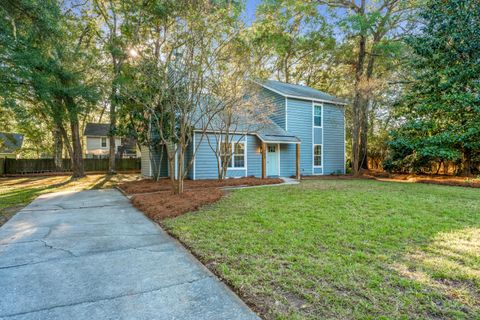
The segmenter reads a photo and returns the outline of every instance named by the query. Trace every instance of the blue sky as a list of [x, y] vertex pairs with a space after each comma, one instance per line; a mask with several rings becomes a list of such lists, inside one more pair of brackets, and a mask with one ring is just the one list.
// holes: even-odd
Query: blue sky
[[256, 8], [262, 1], [263, 0], [246, 0], [246, 8], [244, 13], [243, 16], [244, 21], [248, 24], [251, 24], [255, 18], [255, 14]]

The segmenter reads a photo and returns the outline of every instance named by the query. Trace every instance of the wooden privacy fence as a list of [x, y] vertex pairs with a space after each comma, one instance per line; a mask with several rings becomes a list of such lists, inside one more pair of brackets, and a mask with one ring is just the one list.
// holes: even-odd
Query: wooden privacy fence
[[0, 158], [0, 176], [4, 174], [5, 174], [5, 160], [4, 158]]
[[[2, 165], [0, 169], [0, 174], [25, 174], [36, 173], [59, 172], [71, 172], [71, 163], [70, 159], [63, 159], [63, 170], [56, 170], [53, 159], [10, 159], [0, 159], [0, 165]], [[116, 159], [116, 171], [137, 171], [141, 169], [141, 158], [129, 158], [127, 159]], [[104, 159], [84, 159], [84, 168], [86, 172], [99, 171], [108, 171], [108, 166], [109, 158]]]

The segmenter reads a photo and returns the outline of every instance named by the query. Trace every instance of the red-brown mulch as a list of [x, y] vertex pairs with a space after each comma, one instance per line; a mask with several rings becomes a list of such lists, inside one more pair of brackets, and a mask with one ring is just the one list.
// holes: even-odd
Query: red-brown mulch
[[213, 203], [221, 199], [225, 192], [219, 189], [213, 188], [208, 189], [200, 189], [192, 191], [184, 191], [184, 193], [180, 195], [176, 195], [169, 191], [161, 192], [153, 194], [140, 194], [133, 197], [132, 202], [134, 206], [145, 213], [148, 217], [157, 222], [159, 222], [165, 218], [178, 216], [188, 212], [195, 211], [199, 209], [202, 206]]
[[157, 222], [159, 222], [165, 218], [178, 216], [188, 212], [196, 211], [202, 206], [214, 203], [221, 199], [226, 192], [220, 189], [222, 187], [229, 187], [252, 186], [278, 184], [283, 182], [283, 179], [273, 178], [263, 179], [249, 177], [245, 178], [220, 180], [186, 180], [184, 183], [184, 192], [180, 195], [175, 195], [172, 191], [171, 181], [168, 179], [163, 179], [159, 181], [147, 180], [132, 181], [123, 183], [118, 187], [124, 192], [133, 196], [131, 200], [134, 206], [145, 213], [148, 217]]
[[[253, 186], [275, 184], [279, 184], [283, 182], [283, 180], [278, 178], [272, 178], [262, 179], [251, 177], [245, 177], [247, 178], [242, 178], [219, 180], [184, 180], [184, 190], [211, 188], [226, 187], [232, 186], [236, 187], [245, 186]], [[172, 190], [170, 179], [163, 179], [156, 181], [147, 179], [143, 180], [126, 182], [118, 186], [129, 195], [164, 191], [168, 191]]]
[[455, 176], [449, 175], [426, 175], [404, 174], [391, 174], [384, 172], [369, 171], [366, 175], [378, 179], [385, 179], [390, 180], [405, 181], [417, 183], [435, 184], [442, 185], [454, 186], [463, 187], [480, 188], [480, 179], [475, 179], [464, 177]]

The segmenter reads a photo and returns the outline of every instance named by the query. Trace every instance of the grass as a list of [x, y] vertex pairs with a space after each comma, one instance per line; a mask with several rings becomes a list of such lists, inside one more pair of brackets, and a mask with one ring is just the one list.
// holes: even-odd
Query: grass
[[223, 278], [251, 305], [267, 319], [476, 319], [480, 316], [480, 192], [474, 189], [422, 184], [383, 182], [368, 180], [309, 180], [299, 185], [238, 190], [214, 205], [197, 212], [164, 221], [166, 228], [188, 246], [216, 273]]
[[41, 194], [60, 191], [110, 188], [118, 183], [135, 179], [139, 176], [135, 174], [101, 175], [89, 175], [83, 178], [75, 180], [71, 180], [68, 176], [27, 177], [13, 178], [0, 178], [0, 226], [4, 223], [16, 212], [22, 207], [26, 205]]

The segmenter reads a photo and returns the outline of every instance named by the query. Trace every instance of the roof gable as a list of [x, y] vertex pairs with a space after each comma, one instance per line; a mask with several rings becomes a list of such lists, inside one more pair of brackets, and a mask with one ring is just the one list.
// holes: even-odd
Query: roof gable
[[272, 80], [267, 80], [262, 82], [258, 82], [258, 84], [265, 88], [269, 90], [277, 93], [288, 98], [293, 98], [323, 102], [345, 105], [348, 104], [344, 100], [328, 94], [319, 90], [314, 89], [303, 85], [290, 84]]
[[95, 123], [87, 123], [84, 131], [84, 135], [87, 136], [108, 136], [110, 126], [109, 124]]

